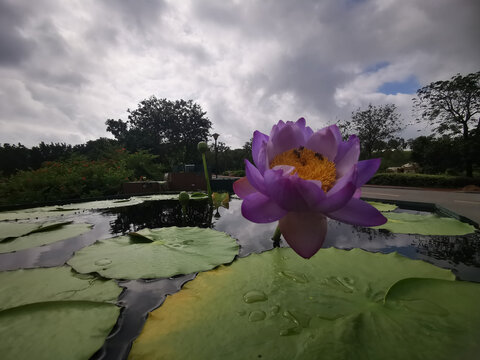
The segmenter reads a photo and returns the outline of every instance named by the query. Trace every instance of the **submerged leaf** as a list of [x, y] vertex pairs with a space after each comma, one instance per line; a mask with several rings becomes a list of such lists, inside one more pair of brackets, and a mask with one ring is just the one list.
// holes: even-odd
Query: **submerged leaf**
[[[37, 231], [32, 231], [27, 235], [16, 238], [12, 240], [0, 242], [0, 253], [4, 253], [22, 250], [49, 244], [59, 241], [64, 240], [78, 236], [90, 230], [92, 225], [83, 223], [77, 224], [70, 224], [70, 222], [64, 223], [56, 223], [48, 225], [42, 231], [42, 227], [39, 228], [37, 223]], [[30, 224], [21, 224], [25, 226]], [[4, 225], [1, 222], [0, 225]]]
[[0, 273], [0, 339], [0, 352], [5, 359], [86, 359], [93, 355], [102, 345], [116, 322], [120, 309], [114, 304], [122, 289], [112, 281], [73, 273], [69, 267], [21, 270]]
[[225, 233], [213, 230], [193, 227], [169, 227], [156, 229], [144, 229], [137, 232], [132, 236], [123, 236], [100, 241], [77, 252], [67, 263], [80, 273], [87, 273], [96, 272], [105, 277], [119, 279], [160, 278], [209, 270], [221, 264], [230, 263], [238, 252], [238, 246], [235, 240]]
[[395, 210], [398, 207], [395, 205], [386, 203], [371, 201], [367, 201], [367, 202], [378, 210], [382, 212], [387, 212]]
[[475, 232], [475, 227], [471, 225], [452, 218], [440, 217], [434, 214], [428, 215], [421, 215], [406, 213], [383, 213], [388, 220], [388, 222], [380, 226], [372, 227], [375, 229], [385, 229], [395, 233], [411, 234], [432, 235], [463, 235]]
[[417, 260], [411, 260], [397, 254], [369, 253], [359, 249], [348, 251], [331, 248], [321, 250], [309, 260], [300, 259], [291, 249], [283, 248], [242, 258], [230, 265], [200, 274], [179, 292], [167, 298], [164, 304], [150, 315], [141, 334], [133, 344], [130, 359], [205, 359], [224, 358], [247, 359], [315, 359], [324, 357], [330, 359], [450, 359], [479, 350], [480, 316], [477, 310], [480, 293], [480, 284], [455, 282], [451, 272]]

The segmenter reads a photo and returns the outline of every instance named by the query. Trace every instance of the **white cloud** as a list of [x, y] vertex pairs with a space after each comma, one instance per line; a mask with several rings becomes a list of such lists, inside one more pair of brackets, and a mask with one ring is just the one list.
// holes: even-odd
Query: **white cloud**
[[[477, 16], [480, 6], [475, 0], [457, 0], [394, 1], [376, 0], [355, 2], [348, 0], [306, 1], [134, 1], [68, 1], [43, 0], [39, 2], [0, 0], [0, 9], [3, 14], [0, 41], [0, 142], [21, 142], [30, 146], [42, 141], [57, 141], [77, 143], [107, 135], [104, 123], [107, 118], [126, 118], [126, 110], [151, 95], [173, 99], [192, 99], [201, 105], [213, 123], [213, 130], [221, 134], [220, 139], [232, 147], [241, 147], [255, 129], [267, 132], [278, 119], [294, 120], [303, 115], [312, 127], [317, 128], [350, 115], [351, 111], [369, 104], [395, 103], [406, 120], [410, 120], [412, 94], [384, 95], [377, 90], [384, 82], [401, 81], [414, 75], [422, 85], [441, 79], [447, 79], [458, 72], [465, 73], [479, 71], [480, 53], [477, 44], [480, 33]], [[388, 62], [388, 66], [366, 74], [365, 69], [381, 62]], [[416, 127], [405, 131], [405, 137], [417, 136]]]

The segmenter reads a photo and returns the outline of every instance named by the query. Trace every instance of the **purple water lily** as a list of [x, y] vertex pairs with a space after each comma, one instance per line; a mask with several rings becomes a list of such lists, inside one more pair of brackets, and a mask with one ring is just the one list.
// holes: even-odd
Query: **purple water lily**
[[315, 132], [305, 124], [305, 119], [301, 118], [296, 122], [286, 122], [280, 121], [272, 129], [269, 136], [255, 130], [252, 145], [252, 154], [255, 166], [245, 159], [246, 177], [240, 179], [234, 183], [234, 191], [243, 200], [241, 209], [244, 217], [255, 223], [266, 223], [279, 221], [279, 228], [290, 247], [302, 257], [309, 258], [319, 250], [324, 242], [327, 230], [327, 217], [350, 224], [364, 226], [375, 226], [384, 224], [387, 220], [379, 211], [369, 204], [359, 199], [361, 192], [360, 187], [374, 175], [380, 164], [380, 159], [358, 161], [360, 150], [359, 138], [352, 136], [344, 143], [337, 125], [333, 125]]

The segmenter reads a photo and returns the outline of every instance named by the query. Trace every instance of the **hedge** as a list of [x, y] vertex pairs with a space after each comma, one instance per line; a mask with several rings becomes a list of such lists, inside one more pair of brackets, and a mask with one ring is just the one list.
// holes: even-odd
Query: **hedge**
[[468, 185], [473, 185], [480, 186], [480, 178], [473, 178], [453, 176], [443, 175], [412, 174], [404, 173], [378, 173], [373, 176], [373, 178], [367, 183], [371, 185], [390, 185], [399, 186], [420, 187], [443, 188], [462, 188]]

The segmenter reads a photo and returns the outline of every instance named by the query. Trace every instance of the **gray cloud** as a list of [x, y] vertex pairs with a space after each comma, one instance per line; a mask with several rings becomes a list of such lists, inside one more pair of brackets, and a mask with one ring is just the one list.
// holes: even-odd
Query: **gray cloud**
[[[310, 125], [317, 128], [349, 116], [351, 111], [369, 104], [396, 103], [407, 123], [410, 118], [412, 94], [389, 95], [378, 92], [382, 84], [402, 81], [415, 76], [422, 86], [439, 79], [447, 79], [458, 72], [465, 73], [479, 71], [480, 51], [477, 44], [480, 33], [477, 17], [480, 7], [476, 0], [429, 0], [419, 1], [365, 0], [287, 1], [271, 0], [258, 2], [192, 1], [140, 1], [88, 0], [80, 2], [0, 0], [0, 141], [33, 145], [41, 141], [67, 141], [76, 143], [107, 135], [104, 123], [107, 118], [126, 118], [126, 108], [136, 108], [139, 101], [152, 95], [174, 99], [192, 99], [203, 107], [223, 141], [233, 147], [240, 146], [249, 139], [255, 129], [267, 132], [278, 119], [293, 120], [305, 115]], [[411, 127], [403, 134], [408, 137], [418, 135], [416, 127]], [[381, 62], [385, 66], [374, 69]]]

